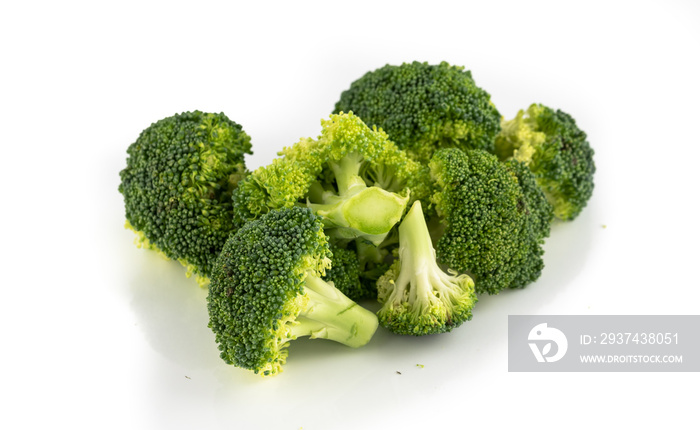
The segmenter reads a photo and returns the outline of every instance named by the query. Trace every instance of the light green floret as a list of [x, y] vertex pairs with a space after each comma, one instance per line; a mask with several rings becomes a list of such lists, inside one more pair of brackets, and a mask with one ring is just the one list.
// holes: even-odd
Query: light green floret
[[279, 373], [288, 358], [288, 343], [304, 335], [314, 339], [329, 339], [351, 347], [360, 347], [370, 340], [378, 325], [376, 315], [359, 306], [322, 277], [331, 264], [331, 254], [321, 221], [309, 208], [294, 207], [289, 209], [273, 210], [255, 220], [248, 222], [227, 241], [216, 263], [209, 288], [208, 305], [210, 324], [221, 352], [221, 357], [226, 363], [251, 370], [264, 376]]
[[382, 131], [369, 128], [356, 116], [351, 113], [340, 113], [322, 121], [322, 133], [316, 140], [308, 138], [302, 139], [293, 146], [285, 148], [271, 164], [258, 169], [242, 182], [233, 197], [236, 216], [243, 221], [254, 219], [272, 209], [287, 208], [294, 206], [307, 206], [323, 218], [327, 234], [340, 239], [363, 238], [375, 244], [381, 243], [391, 229], [401, 218], [409, 201], [427, 193], [427, 170], [412, 160], [392, 143]]
[[537, 183], [544, 192], [548, 200], [554, 209], [554, 216], [563, 220], [572, 220], [577, 217], [586, 205], [592, 194], [594, 186], [593, 178], [595, 171], [594, 152], [587, 140], [586, 133], [579, 129], [574, 119], [568, 114], [559, 110], [555, 110], [540, 104], [532, 104], [526, 111], [520, 110], [514, 119], [502, 122], [502, 129], [495, 139], [496, 153], [501, 160], [512, 159], [525, 163], [536, 177]]
[[364, 161], [364, 157], [358, 153], [350, 153], [338, 161], [329, 160], [328, 165], [333, 173], [336, 185], [335, 189], [325, 189], [320, 181], [314, 183], [308, 197], [308, 206], [317, 214], [323, 216], [325, 227], [330, 230], [335, 237], [350, 239], [360, 237], [364, 238], [377, 245], [382, 242], [390, 230], [400, 219], [404, 212], [409, 199], [409, 192], [402, 195], [387, 191], [379, 186], [368, 186], [364, 179], [360, 175], [360, 170]]
[[387, 272], [377, 283], [379, 301], [384, 304], [377, 314], [381, 325], [398, 334], [423, 335], [447, 332], [472, 318], [472, 309], [477, 301], [473, 280], [465, 274], [459, 275], [453, 271], [444, 272], [436, 263], [436, 255], [423, 214], [420, 201], [416, 201], [400, 225], [398, 258]]

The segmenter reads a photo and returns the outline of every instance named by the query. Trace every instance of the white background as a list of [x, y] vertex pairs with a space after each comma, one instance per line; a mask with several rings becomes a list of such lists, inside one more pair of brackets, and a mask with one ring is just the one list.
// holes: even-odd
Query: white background
[[[700, 314], [698, 195], [700, 3], [691, 1], [611, 2], [363, 2], [259, 2], [254, 7], [228, 2], [3, 2], [0, 8], [0, 125], [4, 269], [0, 304], [0, 394], [0, 428], [187, 429], [191, 428], [272, 429], [440, 428], [451, 424], [457, 428], [697, 428], [698, 373], [507, 373], [507, 316], [513, 314]], [[543, 276], [527, 289], [480, 299], [472, 321], [449, 334], [423, 338], [398, 337], [381, 330], [367, 347], [355, 351], [326, 341], [295, 341], [283, 374], [267, 380], [222, 363], [207, 323], [206, 292], [184, 277], [182, 267], [133, 246], [133, 233], [124, 230], [123, 200], [117, 189], [128, 146], [153, 121], [186, 110], [225, 112], [252, 136], [255, 154], [247, 159], [250, 169], [267, 163], [281, 147], [317, 133], [342, 91], [368, 70], [412, 60], [466, 65], [506, 118], [535, 101], [572, 113], [596, 150], [596, 190], [588, 207], [574, 223], [555, 225], [548, 243]]]

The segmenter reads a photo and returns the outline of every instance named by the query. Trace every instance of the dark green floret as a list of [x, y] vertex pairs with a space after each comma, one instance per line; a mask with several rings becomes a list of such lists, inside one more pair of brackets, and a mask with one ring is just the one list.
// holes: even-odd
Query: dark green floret
[[387, 272], [377, 283], [379, 301], [384, 304], [377, 314], [381, 325], [398, 334], [411, 335], [426, 335], [447, 332], [472, 318], [472, 309], [477, 301], [473, 280], [466, 274], [458, 274], [452, 270], [442, 271], [436, 260], [436, 255], [421, 207], [420, 201], [416, 201], [399, 226], [399, 242], [398, 257]]
[[331, 268], [327, 270], [323, 279], [328, 282], [332, 282], [334, 286], [349, 298], [355, 301], [372, 298], [376, 298], [376, 288], [369, 288], [362, 280], [360, 263], [357, 252], [354, 248], [341, 246], [332, 242], [331, 241], [330, 248], [332, 255], [331, 259], [332, 263]]
[[291, 147], [286, 147], [270, 165], [259, 168], [243, 181], [233, 197], [238, 219], [245, 220], [254, 219], [272, 209], [296, 206], [309, 206], [317, 215], [322, 215], [327, 233], [335, 238], [348, 240], [362, 238], [376, 244], [381, 243], [393, 227], [401, 218], [410, 199], [427, 192], [427, 174], [421, 165], [411, 160], [389, 140], [385, 133], [368, 127], [355, 115], [350, 113], [333, 115], [327, 120], [322, 120], [322, 134], [315, 140], [310, 138], [302, 139]]
[[538, 183], [554, 208], [554, 215], [561, 220], [572, 220], [577, 217], [586, 205], [593, 192], [595, 167], [594, 160], [594, 152], [587, 140], [587, 136], [576, 124], [575, 120], [567, 113], [538, 104], [533, 104], [525, 111], [521, 110], [514, 119], [502, 122], [502, 130], [496, 138], [496, 154], [503, 160], [512, 158], [526, 163], [535, 175]]
[[437, 255], [440, 262], [461, 273], [469, 273], [474, 280], [477, 292], [495, 294], [506, 288], [520, 288], [534, 281], [541, 275], [544, 238], [548, 236], [551, 213], [544, 195], [533, 186], [534, 179], [531, 173], [521, 165], [502, 163], [493, 155], [480, 150], [463, 151], [454, 148], [437, 151], [430, 163], [431, 174], [436, 182], [436, 192], [431, 196], [444, 225], [444, 232], [437, 242]]
[[465, 71], [463, 67], [452, 66], [445, 62], [436, 65], [414, 62], [398, 66], [388, 65], [367, 73], [352, 83], [349, 89], [343, 92], [335, 107], [334, 113], [352, 111], [370, 126], [377, 126], [384, 130], [399, 147], [407, 151], [417, 160], [427, 162], [437, 149], [445, 147], [456, 147], [462, 149], [482, 149], [490, 152], [494, 151], [494, 138], [499, 131], [501, 116], [491, 101], [488, 93], [476, 85], [470, 71]]
[[376, 316], [349, 299], [330, 283], [323, 281], [322, 277], [331, 264], [331, 254], [321, 220], [307, 208], [294, 207], [289, 209], [273, 210], [253, 221], [247, 223], [228, 239], [215, 266], [209, 287], [208, 304], [210, 326], [215, 334], [222, 358], [226, 363], [251, 370], [264, 376], [280, 372], [288, 354], [287, 343], [301, 336], [334, 340], [352, 347], [362, 346], [370, 340], [378, 325]]
[[522, 250], [520, 257], [514, 261], [514, 266], [520, 268], [515, 274], [513, 281], [509, 284], [509, 288], [523, 288], [540, 276], [544, 266], [543, 257], [544, 251], [543, 247], [545, 239], [549, 237], [553, 215], [553, 208], [537, 183], [534, 175], [523, 162], [512, 159], [503, 163], [509, 172], [515, 176], [522, 193], [522, 198], [518, 202], [518, 206], [524, 216], [525, 221], [519, 237]]
[[126, 168], [120, 172], [121, 182], [119, 190], [124, 196], [127, 226], [138, 234], [137, 242], [145, 247], [159, 251], [168, 258], [179, 261], [204, 284], [211, 273], [214, 263], [228, 236], [235, 229], [231, 196], [239, 181], [245, 175], [244, 154], [251, 154], [250, 138], [239, 125], [222, 114], [206, 113], [195, 111], [175, 115], [161, 120], [147, 127], [127, 150], [128, 155]]

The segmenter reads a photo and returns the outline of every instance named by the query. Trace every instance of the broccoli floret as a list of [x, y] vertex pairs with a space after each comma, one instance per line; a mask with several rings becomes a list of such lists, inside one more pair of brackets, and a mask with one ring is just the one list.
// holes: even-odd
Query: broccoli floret
[[265, 376], [280, 372], [288, 354], [287, 343], [301, 336], [334, 340], [352, 347], [362, 346], [370, 340], [378, 325], [376, 316], [343, 295], [336, 287], [320, 279], [331, 263], [331, 254], [321, 221], [307, 208], [294, 207], [289, 209], [273, 210], [253, 221], [247, 223], [228, 239], [214, 268], [208, 295], [209, 326], [214, 332], [222, 358], [226, 363], [252, 370]]
[[514, 261], [514, 266], [522, 269], [515, 272], [515, 277], [508, 287], [513, 288], [523, 288], [539, 277], [545, 266], [542, 257], [544, 253], [543, 245], [545, 239], [549, 237], [553, 215], [553, 208], [537, 183], [534, 175], [523, 162], [512, 159], [504, 162], [505, 167], [515, 176], [523, 195], [518, 204], [519, 211], [525, 214], [526, 221], [519, 237], [524, 250], [521, 254], [519, 260]]
[[495, 294], [506, 288], [521, 288], [537, 279], [541, 274], [543, 266], [542, 258], [544, 238], [548, 236], [551, 216], [544, 194], [533, 188], [532, 174], [521, 165], [500, 163], [496, 156], [480, 150], [463, 151], [453, 148], [437, 151], [430, 163], [431, 174], [436, 182], [436, 190], [432, 198], [445, 229], [437, 243], [437, 255], [440, 262], [461, 273], [469, 273], [474, 279], [477, 292]]
[[526, 163], [535, 175], [538, 183], [554, 208], [554, 215], [561, 220], [572, 220], [577, 217], [586, 205], [592, 194], [594, 186], [593, 178], [595, 171], [594, 152], [587, 140], [586, 134], [578, 128], [573, 118], [567, 113], [538, 104], [532, 104], [526, 111], [520, 110], [515, 118], [502, 123], [502, 129], [496, 138], [496, 153], [501, 160], [512, 158]]
[[327, 269], [323, 280], [332, 284], [349, 298], [355, 301], [370, 298], [376, 298], [376, 289], [367, 288], [366, 284], [362, 282], [360, 265], [357, 252], [352, 248], [347, 248], [333, 242], [330, 245], [332, 265], [330, 269]]
[[475, 84], [470, 71], [465, 71], [463, 67], [452, 66], [445, 62], [436, 65], [414, 62], [398, 66], [388, 65], [367, 73], [351, 84], [350, 88], [342, 93], [340, 99], [336, 104], [334, 112], [352, 111], [368, 124], [382, 128], [399, 147], [409, 152], [416, 159], [426, 163], [437, 148], [454, 147], [462, 149], [480, 149], [493, 152], [495, 135], [499, 132], [501, 116], [491, 101], [489, 94]]
[[416, 201], [399, 226], [399, 243], [398, 258], [387, 272], [377, 283], [379, 301], [384, 304], [377, 314], [381, 325], [398, 334], [423, 335], [447, 332], [472, 318], [472, 309], [477, 301], [473, 280], [466, 274], [459, 275], [450, 269], [447, 274], [437, 264], [436, 255], [423, 214], [420, 201]]
[[317, 140], [306, 138], [280, 152], [280, 156], [269, 165], [259, 168], [243, 181], [234, 195], [234, 205], [239, 219], [246, 220], [254, 219], [272, 209], [301, 205], [311, 207], [317, 215], [322, 215], [328, 235], [341, 239], [364, 238], [378, 245], [402, 216], [410, 198], [416, 198], [427, 191], [427, 173], [421, 165], [411, 160], [389, 140], [385, 133], [369, 128], [356, 115], [346, 114], [331, 115], [330, 120], [322, 120], [322, 133]]
[[119, 190], [124, 196], [127, 222], [126, 226], [136, 232], [138, 244], [159, 251], [168, 258], [181, 262], [188, 270], [188, 276], [194, 272], [201, 285], [210, 276], [214, 263], [228, 236], [235, 228], [231, 199], [231, 193], [245, 173], [244, 154], [251, 154], [250, 138], [239, 125], [222, 114], [206, 113], [195, 111], [175, 115], [156, 122], [143, 131], [127, 150], [128, 155], [126, 168], [120, 172], [121, 182]]

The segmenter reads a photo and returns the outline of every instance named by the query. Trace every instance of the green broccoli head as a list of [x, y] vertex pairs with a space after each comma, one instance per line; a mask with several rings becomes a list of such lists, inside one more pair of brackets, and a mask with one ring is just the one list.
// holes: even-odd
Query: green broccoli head
[[139, 244], [161, 252], [167, 257], [179, 261], [188, 268], [188, 275], [194, 272], [202, 283], [210, 276], [214, 263], [228, 236], [235, 228], [231, 198], [232, 192], [245, 174], [244, 155], [252, 153], [250, 139], [240, 126], [222, 114], [206, 113], [195, 111], [175, 115], [156, 122], [142, 132], [135, 142], [128, 147], [127, 167], [120, 172], [121, 182], [119, 190], [124, 196], [127, 226], [137, 232]]
[[388, 65], [367, 73], [351, 84], [350, 88], [342, 93], [340, 99], [336, 104], [334, 112], [353, 112], [369, 124], [382, 128], [399, 147], [406, 150], [417, 160], [427, 162], [436, 150], [443, 147], [455, 147], [463, 149], [482, 149], [493, 153], [494, 138], [499, 131], [501, 116], [491, 101], [489, 94], [475, 84], [470, 71], [465, 71], [463, 67], [452, 66], [445, 62], [438, 65], [416, 62], [396, 66]]
[[469, 273], [474, 279], [478, 293], [495, 294], [506, 288], [523, 287], [540, 277], [543, 266], [542, 258], [544, 238], [549, 235], [549, 221], [551, 217], [544, 195], [533, 186], [531, 174], [522, 165], [501, 163], [495, 156], [480, 150], [463, 151], [452, 148], [439, 150], [430, 161], [431, 174], [436, 182], [436, 191], [431, 198], [444, 224], [444, 232], [437, 242], [437, 254], [440, 262], [461, 273]]
[[578, 128], [573, 118], [567, 113], [538, 104], [533, 104], [525, 111], [521, 110], [514, 119], [503, 122], [501, 131], [496, 138], [496, 154], [503, 160], [512, 158], [526, 163], [535, 175], [538, 183], [554, 208], [554, 215], [561, 220], [572, 220], [577, 217], [586, 205], [592, 194], [594, 186], [593, 178], [595, 171], [594, 152], [587, 140], [586, 134]]
[[330, 119], [322, 121], [322, 132], [317, 140], [306, 138], [280, 152], [280, 156], [269, 165], [256, 170], [242, 182], [233, 197], [238, 219], [245, 220], [254, 219], [272, 209], [301, 205], [311, 207], [316, 214], [323, 216], [325, 226], [328, 234], [340, 239], [364, 238], [376, 244], [380, 243], [402, 216], [410, 198], [416, 198], [428, 192], [428, 178], [426, 170], [419, 164], [411, 160], [389, 140], [386, 134], [366, 126], [358, 116], [347, 114], [331, 115]]
[[387, 272], [377, 282], [379, 301], [384, 304], [377, 314], [380, 324], [396, 334], [423, 335], [447, 332], [472, 318], [472, 309], [477, 301], [473, 280], [466, 274], [459, 275], [451, 269], [446, 273], [439, 267], [421, 206], [420, 201], [416, 201], [399, 226], [399, 242], [398, 257]]
[[378, 326], [376, 316], [343, 295], [337, 288], [321, 279], [331, 262], [331, 254], [321, 220], [307, 208], [294, 207], [270, 211], [257, 219], [247, 223], [228, 239], [214, 268], [208, 295], [209, 326], [214, 332], [222, 358], [226, 363], [251, 370], [264, 376], [280, 372], [288, 354], [287, 344], [301, 335], [332, 340], [357, 348], [367, 343]]

